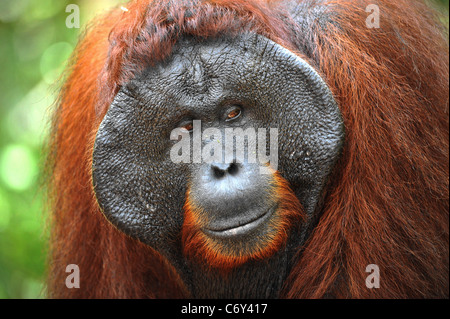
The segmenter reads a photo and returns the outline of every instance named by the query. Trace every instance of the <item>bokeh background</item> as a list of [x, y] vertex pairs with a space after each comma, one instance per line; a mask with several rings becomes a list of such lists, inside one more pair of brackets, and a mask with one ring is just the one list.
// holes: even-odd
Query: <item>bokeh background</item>
[[[42, 168], [44, 155], [42, 150], [48, 130], [48, 122], [51, 106], [58, 88], [58, 78], [84, 27], [94, 16], [114, 6], [122, 4], [127, 0], [0, 0], [0, 298], [45, 298], [43, 279], [45, 270], [46, 242], [48, 235], [45, 229], [45, 218], [43, 194], [41, 184]], [[70, 13], [65, 12], [68, 4], [78, 4], [80, 11], [80, 29], [66, 27], [66, 19]], [[444, 20], [448, 27], [449, 0], [431, 0], [444, 14]]]

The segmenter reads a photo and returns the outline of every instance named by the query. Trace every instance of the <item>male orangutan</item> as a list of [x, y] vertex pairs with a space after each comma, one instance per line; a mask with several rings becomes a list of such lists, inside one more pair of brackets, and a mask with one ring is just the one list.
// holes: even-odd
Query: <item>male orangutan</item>
[[[448, 205], [449, 151], [449, 68], [448, 41], [435, 13], [421, 1], [357, 0], [252, 1], [234, 0], [178, 0], [166, 1], [136, 0], [94, 21], [77, 47], [59, 97], [50, 144], [49, 173], [52, 230], [48, 290], [51, 298], [242, 298], [397, 298], [448, 297], [449, 233]], [[194, 160], [195, 153], [181, 162], [173, 161], [173, 150], [184, 138], [202, 148], [204, 156], [213, 154], [211, 146], [221, 140], [205, 133], [209, 128], [219, 132], [241, 129], [267, 132], [267, 145], [277, 146], [276, 164], [250, 162], [250, 134], [241, 151], [247, 154], [243, 161], [232, 154], [228, 161]], [[81, 287], [70, 289], [65, 284], [67, 264], [79, 265]], [[366, 286], [368, 264], [379, 268], [379, 288]], [[370, 4], [379, 9], [379, 26], [370, 25]], [[270, 129], [277, 131], [276, 140], [268, 139]]]

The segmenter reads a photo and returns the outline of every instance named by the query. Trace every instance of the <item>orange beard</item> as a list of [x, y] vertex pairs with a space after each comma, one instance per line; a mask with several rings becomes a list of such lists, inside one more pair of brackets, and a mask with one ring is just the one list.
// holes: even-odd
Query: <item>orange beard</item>
[[261, 260], [269, 257], [282, 248], [286, 243], [290, 228], [305, 218], [303, 209], [297, 198], [289, 186], [288, 182], [276, 171], [274, 171], [272, 181], [270, 186], [272, 190], [268, 200], [273, 204], [278, 203], [278, 207], [269, 220], [263, 227], [266, 229], [254, 239], [250, 241], [244, 240], [238, 244], [234, 243], [231, 248], [226, 241], [228, 240], [213, 238], [207, 235], [201, 229], [208, 224], [208, 212], [204, 211], [193, 202], [188, 188], [184, 210], [184, 223], [182, 229], [182, 240], [184, 256], [193, 258], [200, 262], [215, 268], [226, 271], [239, 266], [251, 260]]

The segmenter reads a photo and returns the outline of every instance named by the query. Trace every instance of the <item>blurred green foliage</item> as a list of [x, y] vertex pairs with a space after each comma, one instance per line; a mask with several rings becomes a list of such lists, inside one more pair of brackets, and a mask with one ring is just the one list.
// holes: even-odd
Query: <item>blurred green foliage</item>
[[[48, 129], [49, 108], [54, 101], [57, 88], [55, 83], [76, 43], [83, 26], [95, 15], [125, 0], [78, 1], [68, 0], [0, 0], [0, 59], [1, 63], [0, 80], [0, 250], [0, 298], [41, 298], [45, 296], [43, 288], [43, 277], [45, 270], [46, 245], [45, 218], [43, 211], [43, 195], [40, 185], [41, 170], [43, 162], [42, 148]], [[66, 28], [66, 18], [71, 12], [65, 13], [66, 6], [71, 3], [79, 5], [81, 29]]]
[[[0, 57], [1, 61], [0, 84], [0, 239], [0, 298], [44, 298], [43, 279], [45, 268], [46, 245], [45, 218], [43, 211], [43, 200], [39, 185], [43, 157], [42, 148], [48, 129], [48, 109], [54, 100], [57, 87], [53, 85], [64, 67], [64, 61], [68, 58], [76, 43], [83, 26], [95, 15], [112, 6], [127, 1], [123, 0], [72, 1], [68, 0], [0, 0]], [[67, 29], [65, 22], [68, 15], [65, 11], [66, 6], [72, 3], [80, 6], [81, 29]], [[448, 11], [448, 0], [439, 1], [444, 11]]]

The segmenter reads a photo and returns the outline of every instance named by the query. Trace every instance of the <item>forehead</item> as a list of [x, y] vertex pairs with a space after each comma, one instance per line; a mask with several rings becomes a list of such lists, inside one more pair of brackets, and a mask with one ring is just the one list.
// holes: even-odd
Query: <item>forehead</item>
[[197, 40], [193, 38], [186, 38], [179, 41], [175, 46], [172, 53], [169, 58], [159, 63], [157, 67], [148, 69], [147, 76], [153, 76], [163, 78], [170, 74], [186, 76], [191, 76], [195, 81], [199, 80], [199, 76], [205, 76], [205, 72], [215, 73], [214, 71], [228, 69], [238, 61], [241, 63], [246, 60], [251, 60], [256, 57], [258, 48], [258, 42], [265, 40], [265, 38], [255, 36], [251, 37], [247, 36], [239, 36], [234, 38], [226, 37], [214, 38], [203, 41]]
[[[249, 33], [232, 37], [228, 36], [203, 40], [188, 37], [178, 41], [169, 57], [153, 66], [149, 67], [123, 88], [123, 94], [132, 98], [141, 109], [145, 109], [147, 113], [152, 113], [153, 118], [157, 116], [163, 121], [168, 115], [163, 115], [170, 111], [171, 117], [196, 116], [201, 112], [216, 109], [220, 111], [223, 106], [232, 103], [240, 103], [256, 106], [285, 105], [283, 109], [311, 104], [314, 96], [311, 91], [320, 90], [327, 87], [308, 63], [287, 49], [262, 36]], [[131, 82], [132, 93], [126, 91]], [[324, 108], [318, 104], [317, 108]]]
[[155, 89], [169, 96], [175, 95], [179, 101], [185, 98], [205, 100], [224, 93], [226, 91], [233, 91], [238, 87], [243, 91], [249, 74], [254, 74], [257, 69], [256, 65], [261, 56], [257, 54], [258, 42], [256, 38], [239, 38], [217, 38], [200, 42], [194, 39], [184, 39], [178, 42], [169, 58], [146, 70], [138, 79], [142, 83], [146, 83], [147, 88], [151, 90]]
[[193, 38], [186, 38], [179, 41], [168, 58], [147, 69], [132, 81], [137, 91], [138, 100], [145, 101], [146, 106], [151, 106], [153, 114], [170, 111], [173, 117], [182, 116], [189, 110], [198, 112], [209, 111], [216, 108], [219, 110], [223, 105], [231, 101], [245, 101], [249, 99], [255, 99], [257, 95], [255, 90], [264, 83], [263, 79], [268, 76], [267, 68], [272, 62], [264, 61], [264, 57], [261, 53], [261, 46], [269, 40], [263, 37], [250, 35], [241, 35], [233, 38], [227, 37], [214, 38], [201, 41]]

